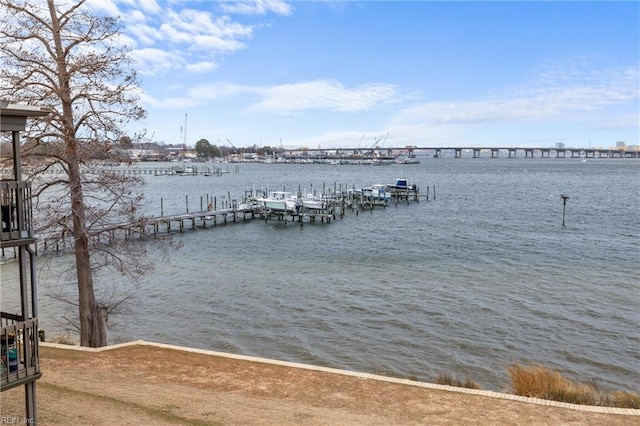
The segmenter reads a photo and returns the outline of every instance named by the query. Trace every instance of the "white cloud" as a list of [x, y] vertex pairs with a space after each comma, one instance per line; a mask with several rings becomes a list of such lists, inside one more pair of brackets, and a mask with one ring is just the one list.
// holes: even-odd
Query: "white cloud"
[[501, 90], [497, 96], [482, 101], [429, 102], [408, 108], [398, 113], [391, 122], [398, 126], [419, 122], [427, 123], [432, 125], [518, 121], [562, 120], [568, 118], [580, 120], [580, 114], [595, 111], [614, 105], [630, 103], [638, 100], [638, 73], [636, 69], [628, 68], [595, 73], [580, 73], [573, 69], [563, 72], [556, 70], [536, 74], [534, 80], [519, 87]]
[[[253, 93], [257, 89], [239, 85], [219, 83], [207, 84], [189, 87], [185, 85], [166, 87], [172, 91], [178, 91], [184, 94], [184, 96], [173, 97], [162, 99], [157, 99], [147, 94], [142, 100], [148, 105], [163, 109], [168, 109], [192, 107], [200, 106], [211, 100], [216, 100], [232, 96], [243, 93]], [[201, 67], [207, 67], [204, 63]]]
[[[175, 69], [181, 69], [188, 72], [199, 73], [210, 71], [217, 68], [220, 57], [246, 48], [246, 41], [253, 37], [254, 26], [244, 25], [232, 19], [228, 12], [261, 14], [274, 13], [288, 16], [292, 11], [291, 6], [282, 1], [232, 2], [194, 2], [191, 8], [189, 3], [182, 0], [168, 0], [159, 2], [155, 0], [88, 0], [87, 6], [95, 13], [121, 18], [123, 25], [123, 34], [118, 38], [123, 44], [142, 51], [134, 51], [132, 56], [143, 66], [139, 71], [143, 74], [159, 74]], [[155, 60], [149, 56], [147, 48], [166, 52]], [[172, 64], [167, 63], [164, 59], [169, 56], [178, 59]], [[159, 67], [147, 66], [154, 61], [163, 65]]]
[[[252, 36], [252, 31], [251, 27], [232, 22], [228, 17], [214, 17], [207, 12], [189, 9], [183, 9], [181, 12], [169, 11], [163, 23], [160, 28], [164, 33], [166, 41], [174, 44], [181, 43], [188, 43], [197, 42], [197, 36], [205, 36], [202, 38], [217, 38], [223, 41], [229, 41], [233, 43], [235, 38], [248, 38]], [[198, 46], [202, 48], [209, 48], [211, 45], [208, 43]], [[222, 50], [235, 50], [233, 49], [223, 48]]]
[[282, 15], [292, 14], [292, 7], [285, 2], [273, 0], [250, 2], [198, 2], [190, 4], [181, 0], [168, 0], [159, 2], [155, 0], [89, 0], [89, 6], [94, 12], [121, 18], [123, 23], [123, 33], [118, 37], [117, 42], [132, 48], [131, 56], [135, 62], [137, 71], [142, 75], [158, 76], [173, 71], [179, 71], [192, 74], [203, 74], [217, 69], [223, 56], [247, 48], [247, 43], [253, 36], [254, 26], [242, 24], [233, 20], [229, 13], [258, 14], [276, 13]]
[[194, 35], [190, 50], [205, 50], [210, 49], [211, 52], [218, 53], [230, 53], [245, 48], [246, 44], [240, 41], [232, 39], [228, 39], [217, 36], [209, 35]]
[[88, 8], [96, 12], [105, 14], [110, 16], [123, 18], [125, 20], [129, 19], [132, 12], [142, 13], [146, 15], [156, 15], [162, 13], [162, 7], [158, 4], [156, 0], [87, 0], [86, 4]]
[[158, 4], [156, 0], [139, 0], [137, 1], [129, 1], [133, 6], [138, 5], [140, 10], [141, 10], [148, 14], [157, 14], [161, 13], [162, 9], [160, 5]]
[[99, 13], [103, 13], [110, 16], [120, 16], [120, 11], [117, 5], [117, 1], [109, 0], [88, 0], [85, 4], [91, 10]]
[[219, 99], [245, 93], [255, 93], [260, 90], [253, 87], [227, 83], [211, 83], [193, 87], [187, 90], [189, 98], [200, 101], [216, 99]]
[[[159, 16], [143, 15], [138, 12], [133, 12], [127, 16], [128, 25], [125, 26], [126, 34], [135, 42], [133, 46], [143, 47], [142, 52], [134, 51], [133, 56], [138, 60], [145, 58], [140, 63], [144, 65], [152, 59], [147, 55], [148, 49], [155, 49], [166, 53], [155, 61], [162, 62], [163, 66], [156, 68], [144, 67], [140, 72], [145, 73], [161, 74], [172, 69], [180, 69], [190, 72], [198, 73], [210, 71], [218, 67], [219, 56], [246, 48], [244, 40], [252, 37], [252, 27], [239, 24], [231, 21], [229, 17], [216, 17], [207, 12], [191, 9], [184, 9], [177, 11], [167, 8]], [[169, 56], [177, 60], [172, 63], [165, 63], [163, 59]]]
[[176, 67], [182, 67], [184, 63], [183, 59], [171, 52], [167, 52], [159, 49], [149, 48], [132, 50], [131, 55], [136, 65], [136, 70], [143, 75], [155, 75], [164, 73]]
[[200, 74], [212, 71], [218, 68], [218, 64], [212, 62], [208, 62], [204, 61], [202, 62], [194, 63], [186, 65], [185, 69], [187, 72]]
[[[380, 84], [366, 84], [351, 88], [346, 88], [342, 84], [332, 81], [317, 80], [303, 83], [287, 84], [270, 87], [240, 85], [229, 83], [209, 83], [181, 89], [187, 96], [189, 105], [194, 106], [202, 104], [209, 100], [233, 97], [239, 95], [248, 95], [252, 98], [261, 99], [246, 108], [249, 113], [263, 113], [287, 115], [307, 110], [322, 110], [336, 112], [360, 112], [370, 110], [382, 105], [395, 104], [401, 97], [393, 86]], [[203, 70], [213, 64], [201, 63]], [[187, 100], [179, 102], [186, 104]], [[153, 51], [148, 53], [153, 56]], [[176, 98], [171, 100], [176, 103]]]
[[287, 16], [293, 13], [293, 9], [291, 5], [286, 2], [278, 0], [256, 0], [254, 1], [229, 1], [221, 3], [221, 9], [227, 13], [238, 14], [242, 14], [263, 15], [267, 13], [274, 13], [280, 15]]
[[135, 23], [127, 26], [127, 34], [131, 39], [135, 41], [134, 45], [139, 46], [152, 46], [161, 38], [158, 30], [144, 23]]
[[335, 81], [317, 80], [308, 82], [279, 85], [262, 90], [263, 99], [249, 108], [252, 112], [289, 113], [309, 109], [351, 112], [369, 110], [381, 104], [396, 102], [398, 95], [393, 86], [381, 84], [365, 84], [352, 88], [347, 88]]

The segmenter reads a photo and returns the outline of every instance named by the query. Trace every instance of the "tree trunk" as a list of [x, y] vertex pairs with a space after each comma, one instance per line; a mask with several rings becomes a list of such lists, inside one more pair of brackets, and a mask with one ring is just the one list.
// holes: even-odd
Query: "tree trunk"
[[98, 347], [106, 346], [107, 342], [103, 318], [98, 309], [94, 289], [89, 247], [89, 239], [85, 219], [85, 209], [80, 168], [80, 160], [74, 120], [74, 114], [70, 86], [70, 73], [67, 67], [66, 57], [61, 38], [62, 27], [53, 0], [47, 0], [52, 22], [53, 43], [55, 47], [59, 93], [62, 109], [62, 129], [64, 137], [66, 162], [68, 166], [69, 183], [71, 202], [71, 214], [73, 225], [74, 244], [76, 261], [77, 279], [79, 303], [80, 346]]
[[72, 204], [73, 230], [74, 238], [79, 304], [80, 346], [99, 347], [107, 345], [106, 329], [103, 316], [100, 312], [95, 297], [89, 247], [89, 239], [85, 224], [84, 203], [79, 168], [77, 164], [70, 167], [70, 180]]

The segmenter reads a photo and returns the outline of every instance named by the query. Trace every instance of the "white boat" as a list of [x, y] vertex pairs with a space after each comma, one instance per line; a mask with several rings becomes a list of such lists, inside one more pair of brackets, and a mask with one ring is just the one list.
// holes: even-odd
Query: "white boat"
[[397, 178], [394, 184], [390, 184], [386, 185], [386, 190], [390, 192], [400, 192], [412, 190], [415, 191], [417, 188], [415, 184], [410, 184], [406, 178]]
[[391, 194], [386, 191], [386, 185], [382, 184], [376, 184], [366, 190], [371, 190], [370, 194], [373, 201], [384, 201], [388, 202], [391, 198]]
[[250, 197], [241, 202], [237, 207], [237, 210], [242, 211], [246, 211], [257, 210], [265, 206], [265, 205], [257, 200], [257, 199]]
[[326, 200], [321, 197], [318, 197], [312, 194], [307, 194], [301, 201], [305, 209], [322, 210], [326, 208], [327, 204]]
[[397, 164], [418, 164], [421, 162], [414, 156], [416, 155], [409, 155], [407, 156], [399, 156], [395, 158], [394, 162]]
[[255, 200], [263, 205], [265, 209], [276, 212], [293, 213], [299, 211], [302, 205], [302, 204], [293, 193], [284, 191], [270, 191], [267, 197], [258, 198]]
[[391, 194], [387, 190], [387, 185], [381, 184], [376, 184], [369, 187], [365, 187], [358, 189], [353, 189], [349, 190], [349, 192], [358, 194], [360, 196], [364, 199], [377, 202], [380, 201], [389, 202], [391, 199]]

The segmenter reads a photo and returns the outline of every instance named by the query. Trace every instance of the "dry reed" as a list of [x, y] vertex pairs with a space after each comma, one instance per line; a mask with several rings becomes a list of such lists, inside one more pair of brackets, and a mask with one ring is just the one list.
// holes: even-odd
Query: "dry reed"
[[467, 378], [463, 381], [456, 378], [450, 374], [444, 373], [439, 373], [435, 380], [437, 384], [474, 389], [481, 389], [478, 384]]
[[574, 382], [564, 377], [558, 372], [542, 366], [524, 366], [516, 364], [508, 367], [515, 393], [518, 395], [578, 404], [600, 406], [606, 406], [624, 408], [640, 408], [640, 394], [619, 391], [604, 392], [600, 390], [593, 384]]

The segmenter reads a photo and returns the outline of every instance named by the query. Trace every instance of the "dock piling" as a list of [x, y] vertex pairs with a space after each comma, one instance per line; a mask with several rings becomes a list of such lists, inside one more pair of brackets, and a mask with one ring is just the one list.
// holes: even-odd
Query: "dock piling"
[[[160, 197], [160, 216], [146, 218], [144, 223], [124, 223], [97, 229], [94, 236], [96, 244], [112, 244], [116, 242], [116, 233], [124, 233], [124, 239], [138, 238], [150, 233], [155, 236], [164, 233], [182, 232], [203, 228], [215, 227], [222, 224], [243, 222], [247, 219], [262, 219], [266, 222], [271, 218], [282, 222], [295, 221], [297, 217], [301, 227], [307, 222], [329, 223], [339, 217], [344, 218], [349, 208], [358, 217], [360, 210], [372, 211], [380, 207], [386, 208], [390, 202], [398, 205], [400, 199], [409, 204], [411, 200], [419, 203], [419, 193], [417, 187], [392, 192], [390, 201], [378, 200], [369, 194], [356, 191], [354, 185], [345, 185], [334, 182], [332, 193], [331, 185], [323, 184], [322, 188], [311, 185], [310, 193], [321, 196], [325, 201], [320, 207], [289, 216], [285, 213], [268, 211], [257, 204], [241, 207], [238, 199], [232, 199], [229, 191], [222, 199], [222, 203], [218, 206], [217, 197], [208, 193], [204, 196], [200, 195], [200, 211], [190, 211], [189, 196], [185, 195], [185, 213], [174, 213], [174, 204], [170, 203], [170, 212], [164, 213], [164, 197]], [[63, 232], [61, 235], [44, 237], [41, 245], [35, 247], [37, 251], [46, 252], [53, 251], [57, 253], [66, 252], [71, 238]], [[246, 191], [242, 203], [253, 197], [255, 191], [257, 196], [259, 191], [251, 190], [249, 198]], [[435, 184], [432, 188], [427, 185], [426, 197], [429, 199], [431, 188], [435, 200]], [[563, 226], [565, 226], [565, 209], [563, 205]], [[570, 197], [563, 195], [563, 204]], [[2, 249], [0, 256], [8, 255]]]
[[566, 203], [569, 198], [570, 197], [564, 194], [561, 194], [560, 196], [563, 202], [562, 221], [562, 227], [565, 227], [565, 219]]

